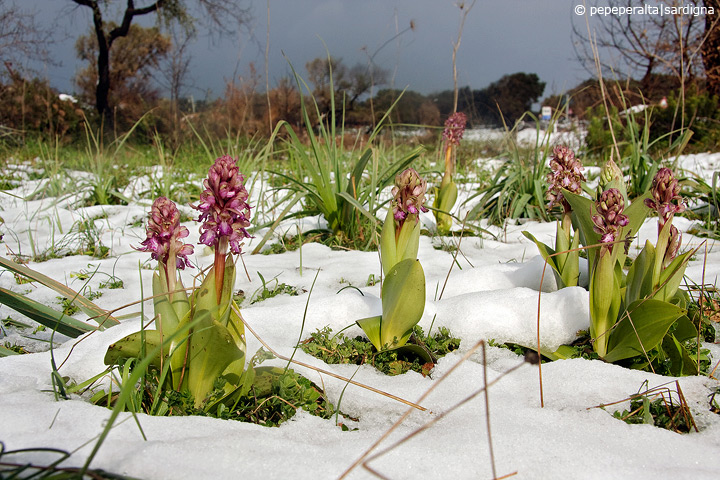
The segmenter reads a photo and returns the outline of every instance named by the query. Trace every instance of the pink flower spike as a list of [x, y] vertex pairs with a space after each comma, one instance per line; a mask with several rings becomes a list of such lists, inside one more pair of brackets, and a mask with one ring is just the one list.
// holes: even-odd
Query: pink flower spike
[[660, 168], [653, 179], [651, 190], [653, 198], [649, 198], [645, 200], [645, 205], [657, 212], [659, 217], [658, 226], [658, 232], [661, 232], [666, 222], [670, 220], [675, 213], [680, 213], [684, 211], [685, 207], [682, 196], [680, 194], [680, 187], [677, 180], [669, 168]]
[[593, 230], [597, 233], [601, 235], [601, 243], [608, 244], [612, 243], [618, 239], [618, 235], [620, 228], [626, 226], [629, 221], [628, 217], [623, 214], [624, 206], [624, 198], [622, 194], [618, 189], [610, 188], [602, 193], [595, 204], [597, 212], [597, 215], [592, 216], [593, 225]]
[[445, 129], [443, 133], [443, 137], [447, 145], [453, 145], [457, 146], [462, 138], [466, 127], [467, 117], [463, 112], [456, 112], [447, 119], [445, 123]]
[[170, 262], [175, 263], [178, 269], [182, 269], [191, 265], [187, 257], [195, 252], [192, 245], [184, 244], [180, 239], [187, 237], [189, 233], [188, 229], [180, 225], [180, 216], [176, 204], [164, 197], [158, 197], [152, 205], [146, 232], [146, 239], [142, 242], [140, 247], [132, 247], [137, 250], [151, 253], [151, 257], [166, 266]]
[[549, 185], [547, 196], [546, 198], [549, 200], [548, 209], [552, 209], [556, 205], [562, 205], [565, 212], [568, 213], [571, 209], [569, 204], [562, 194], [562, 188], [579, 195], [582, 191], [581, 185], [586, 179], [582, 173], [583, 167], [581, 163], [576, 159], [573, 151], [565, 146], [556, 146], [553, 150], [553, 156], [549, 163], [552, 171], [547, 178]]
[[252, 238], [246, 229], [249, 225], [250, 207], [247, 203], [248, 193], [244, 185], [244, 177], [239, 171], [235, 160], [229, 156], [224, 156], [216, 159], [214, 165], [210, 168], [207, 179], [203, 182], [205, 189], [201, 194], [199, 204], [192, 207], [200, 211], [199, 222], [203, 222], [200, 228], [200, 243], [217, 248], [221, 243], [222, 238], [227, 239], [231, 251], [237, 254], [241, 253], [241, 247], [245, 238]]

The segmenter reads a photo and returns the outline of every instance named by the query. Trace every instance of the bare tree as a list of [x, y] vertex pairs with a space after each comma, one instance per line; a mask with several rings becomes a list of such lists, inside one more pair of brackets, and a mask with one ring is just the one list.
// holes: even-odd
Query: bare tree
[[46, 47], [51, 37], [51, 30], [42, 27], [36, 23], [36, 15], [32, 12], [21, 10], [15, 3], [4, 0], [0, 0], [0, 60], [12, 71], [14, 65], [22, 67], [23, 61], [32, 60], [49, 61], [48, 52]]
[[173, 147], [176, 148], [180, 142], [180, 112], [179, 103], [184, 90], [189, 86], [188, 81], [188, 74], [190, 70], [191, 57], [188, 53], [188, 48], [193, 37], [193, 33], [176, 26], [170, 26], [170, 33], [172, 44], [164, 62], [160, 66], [161, 75], [155, 79], [170, 93], [170, 105], [171, 123]]
[[[640, 76], [642, 88], [651, 88], [653, 74], [670, 74], [678, 78], [693, 79], [701, 70], [699, 50], [702, 39], [702, 31], [704, 24], [702, 16], [654, 14], [652, 12], [644, 14], [600, 15], [593, 17], [588, 29], [585, 21], [573, 23], [573, 42], [577, 56], [588, 71], [594, 72], [596, 64], [593, 52], [593, 43], [597, 46], [599, 64], [606, 74], [610, 71], [629, 77]], [[603, 0], [593, 5], [619, 9], [644, 8], [643, 0]], [[670, 0], [659, 6], [649, 5], [654, 8], [675, 7], [687, 5], [696, 6], [700, 0]]]
[[219, 34], [230, 33], [236, 28], [246, 22], [248, 17], [248, 10], [240, 7], [244, 0], [136, 0], [124, 0], [125, 4], [120, 21], [113, 24], [108, 18], [121, 0], [69, 0], [77, 5], [91, 9], [94, 29], [98, 46], [97, 67], [96, 108], [101, 115], [108, 116], [109, 110], [108, 95], [111, 87], [110, 72], [110, 50], [117, 39], [128, 35], [133, 21], [138, 17], [155, 14], [159, 22], [167, 25], [175, 23], [190, 29], [195, 21], [190, 8], [194, 6], [199, 8], [199, 17], [213, 27], [212, 31]]
[[717, 95], [720, 99], [720, 0], [704, 0], [704, 4], [707, 8], [708, 13], [705, 18], [705, 36], [702, 49], [703, 62], [706, 75], [707, 89], [713, 95]]

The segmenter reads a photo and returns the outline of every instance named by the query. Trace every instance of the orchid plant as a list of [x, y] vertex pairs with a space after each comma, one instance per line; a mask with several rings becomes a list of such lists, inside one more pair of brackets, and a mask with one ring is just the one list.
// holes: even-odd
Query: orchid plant
[[580, 195], [582, 191], [582, 183], [586, 180], [582, 172], [583, 167], [580, 161], [576, 159], [574, 152], [566, 146], [556, 146], [553, 150], [553, 155], [550, 162], [551, 171], [548, 175], [549, 186], [547, 196], [549, 201], [548, 210], [552, 210], [556, 205], [562, 207], [562, 217], [556, 224], [555, 245], [554, 249], [536, 239], [533, 235], [526, 231], [522, 233], [537, 245], [538, 249], [543, 257], [552, 268], [559, 288], [578, 285], [579, 275], [579, 249], [580, 235], [575, 234], [572, 225], [572, 207], [563, 194], [563, 190]]
[[447, 235], [452, 225], [452, 218], [449, 213], [457, 200], [458, 192], [457, 186], [452, 177], [455, 169], [456, 152], [465, 130], [467, 121], [466, 115], [461, 112], [455, 112], [446, 120], [443, 135], [445, 158], [445, 168], [441, 184], [439, 188], [435, 188], [435, 194], [434, 207], [438, 233], [442, 235]]
[[189, 235], [188, 229], [180, 225], [177, 205], [162, 196], [153, 203], [147, 228], [147, 237], [137, 249], [148, 253], [159, 263], [153, 278], [153, 296], [156, 318], [156, 329], [133, 333], [110, 346], [105, 357], [105, 364], [116, 365], [127, 359], [136, 357], [144, 351], [162, 350], [153, 363], [162, 373], [161, 379], [175, 390], [189, 393], [194, 399], [195, 407], [209, 411], [222, 402], [237, 398], [247, 392], [252, 384], [255, 373], [252, 368], [245, 369], [246, 349], [244, 327], [232, 295], [235, 278], [235, 264], [233, 255], [240, 254], [243, 240], [250, 237], [246, 229], [249, 225], [248, 193], [235, 161], [229, 155], [217, 158], [210, 170], [198, 205], [192, 206], [200, 212], [200, 243], [214, 248], [214, 263], [201, 285], [187, 295], [178, 271], [191, 266], [188, 257], [195, 249], [181, 241]]
[[421, 264], [417, 259], [420, 231], [419, 213], [428, 211], [425, 205], [426, 181], [411, 167], [396, 176], [395, 185], [392, 190], [393, 199], [384, 222], [380, 244], [381, 263], [385, 277], [381, 290], [382, 306], [382, 315], [361, 319], [356, 322], [363, 330], [378, 351], [394, 349], [404, 346], [410, 337], [413, 328], [421, 319], [425, 304], [425, 277]]
[[[548, 191], [549, 207], [560, 205], [563, 209], [562, 219], [557, 223], [555, 249], [543, 244], [527, 232], [522, 232], [537, 245], [542, 256], [553, 269], [559, 288], [578, 285], [580, 244], [587, 250], [589, 273], [590, 334], [596, 354], [610, 363], [630, 359], [642, 368], [657, 363], [671, 364], [671, 371], [679, 374], [697, 372], [697, 362], [691, 359], [684, 342], [694, 337], [698, 332], [685, 314], [686, 299], [679, 287], [692, 250], [678, 256], [681, 240], [680, 232], [672, 224], [673, 215], [684, 210], [678, 183], [669, 168], [658, 169], [649, 192], [629, 203], [623, 172], [611, 159], [602, 167], [595, 201], [582, 195], [582, 166], [575, 158], [573, 152], [565, 147], [555, 147], [550, 165], [552, 172], [548, 177], [550, 184]], [[658, 239], [655, 245], [648, 240], [625, 274], [628, 245], [652, 210], [658, 214]], [[573, 351], [562, 348], [548, 355], [555, 358], [564, 358]]]
[[[656, 173], [650, 191], [629, 204], [622, 173], [611, 160], [601, 171], [600, 186], [602, 190], [595, 202], [568, 191], [563, 192], [575, 212], [582, 244], [588, 247], [588, 255], [590, 270], [590, 333], [593, 340], [593, 350], [606, 361], [615, 362], [632, 359], [641, 368], [669, 362], [671, 371], [677, 374], [697, 373], [697, 362], [691, 358], [684, 343], [697, 335], [697, 330], [686, 315], [686, 298], [678, 288], [693, 250], [678, 256], [681, 238], [680, 233], [672, 224], [672, 216], [684, 210], [677, 181], [669, 168], [662, 168]], [[632, 261], [626, 275], [624, 271], [629, 243], [652, 210], [658, 213], [658, 239], [655, 245], [648, 240], [640, 254]]]

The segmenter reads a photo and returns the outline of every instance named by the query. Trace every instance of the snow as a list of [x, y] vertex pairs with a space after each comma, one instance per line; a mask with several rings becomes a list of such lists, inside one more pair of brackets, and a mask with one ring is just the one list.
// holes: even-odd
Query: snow
[[[412, 372], [396, 377], [385, 376], [370, 366], [329, 365], [298, 350], [295, 359], [414, 402], [435, 388], [421, 403], [428, 411], [411, 413], [373, 452], [389, 447], [450, 410], [441, 420], [369, 463], [386, 478], [492, 478], [483, 387], [485, 374], [492, 385], [488, 390], [492, 440], [497, 476], [517, 472], [517, 478], [716, 478], [720, 467], [720, 416], [709, 412], [708, 395], [719, 383], [708, 377], [677, 378], [701, 432], [681, 435], [646, 425], [628, 425], [611, 417], [611, 411], [628, 407], [627, 402], [604, 410], [592, 407], [625, 399], [646, 384], [652, 388], [676, 379], [583, 359], [558, 361], [542, 365], [543, 409], [540, 405], [538, 368], [505, 349], [489, 347], [469, 353], [480, 339], [535, 345], [540, 302], [540, 337], [543, 348], [555, 348], [576, 338], [577, 330], [588, 329], [588, 295], [581, 287], [557, 290], [549, 268], [541, 285], [543, 263], [534, 245], [520, 233], [526, 229], [542, 241], [550, 241], [556, 226], [528, 221], [521, 225], [508, 224], [502, 229], [485, 225], [496, 237], [464, 237], [455, 267], [451, 253], [436, 249], [441, 239], [422, 236], [418, 255], [426, 274], [427, 298], [422, 328], [445, 326], [462, 339], [460, 350], [441, 358], [430, 378]], [[332, 422], [301, 412], [278, 429], [201, 417], [138, 417], [147, 441], [130, 414], [123, 414], [94, 459], [91, 467], [144, 479], [248, 478], [337, 478], [368, 450], [409, 408], [402, 403], [298, 365], [295, 369], [326, 389], [327, 396], [345, 412], [359, 421], [344, 421], [355, 430], [344, 432]], [[146, 215], [147, 199], [128, 206], [72, 208], [79, 200], [72, 196], [60, 204], [52, 199], [25, 201], [5, 194], [0, 200], [4, 239], [9, 251], [26, 254], [50, 248], [80, 219], [94, 219], [103, 243], [111, 248], [109, 258], [101, 260], [79, 255], [30, 263], [30, 267], [80, 290], [84, 282], [70, 275], [81, 270], [100, 272], [87, 285], [105, 294], [94, 302], [106, 309], [120, 308], [121, 325], [74, 340], [55, 335], [54, 355], [61, 374], [79, 383], [102, 371], [106, 346], [139, 328], [140, 299], [150, 295], [152, 269], [144, 268], [148, 255], [131, 249], [144, 237], [143, 226], [132, 225]], [[290, 356], [298, 339], [328, 325], [335, 331], [380, 312], [379, 285], [367, 286], [369, 278], [381, 275], [377, 252], [339, 251], [311, 242], [300, 250], [273, 255], [242, 255], [250, 280], [240, 267], [235, 287], [250, 297], [261, 285], [258, 275], [294, 286], [303, 293], [297, 296], [282, 295], [242, 308], [244, 319], [278, 353]], [[42, 352], [0, 358], [0, 439], [7, 449], [57, 447], [73, 453], [65, 465], [82, 466], [111, 413], [76, 395], [65, 401], [56, 401], [52, 393], [50, 352]], [[683, 232], [683, 248], [702, 247], [686, 270], [690, 281], [716, 284], [720, 271], [720, 246], [687, 233], [693, 223], [680, 217], [674, 222]], [[11, 274], [0, 274], [0, 286], [57, 307], [56, 293], [36, 284], [18, 285]], [[710, 177], [720, 158], [718, 154], [681, 157], [680, 164]], [[0, 342], [23, 344], [38, 352], [48, 345], [23, 337], [26, 332], [9, 327]], [[282, 224], [278, 232], [314, 229], [323, 219], [309, 218]], [[657, 234], [654, 220], [647, 220], [631, 250], [631, 255]], [[111, 274], [123, 279], [124, 289], [114, 290], [98, 287]], [[22, 462], [51, 462], [55, 456], [38, 452], [22, 456]], [[204, 267], [211, 263], [210, 251], [197, 247], [194, 261]], [[358, 465], [347, 478], [376, 478]], [[33, 323], [1, 305], [0, 316]], [[251, 356], [261, 343], [248, 334], [248, 351]], [[10, 193], [20, 196], [38, 186], [27, 184]], [[197, 243], [198, 229], [189, 221], [190, 239]], [[250, 252], [262, 237], [262, 230], [244, 249]], [[183, 271], [185, 285], [192, 284], [193, 271]], [[354, 325], [344, 332], [352, 337], [363, 333]], [[152, 303], [144, 302], [145, 317], [152, 317]], [[708, 344], [716, 363], [720, 347]], [[472, 400], [452, 409], [473, 393]], [[427, 213], [422, 222], [433, 224]], [[37, 333], [49, 341], [49, 332]]]

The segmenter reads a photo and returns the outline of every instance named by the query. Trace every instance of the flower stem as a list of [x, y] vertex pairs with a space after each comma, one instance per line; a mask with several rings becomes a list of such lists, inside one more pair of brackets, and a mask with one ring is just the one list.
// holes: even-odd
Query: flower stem
[[224, 280], [226, 257], [228, 246], [228, 240], [226, 236], [220, 236], [218, 244], [215, 253], [214, 265], [216, 289], [216, 296], [218, 305], [221, 302]]

